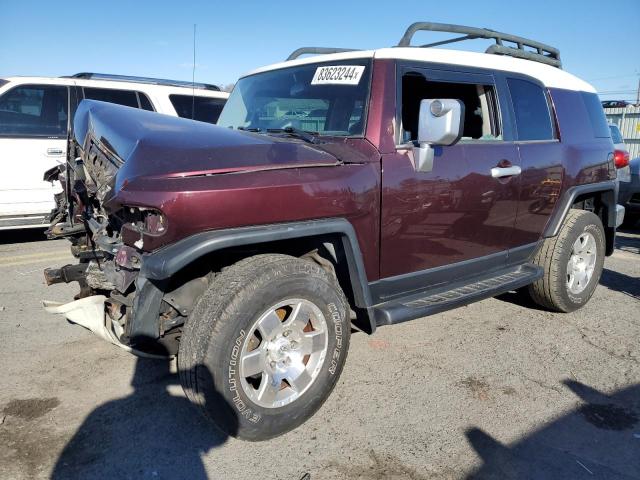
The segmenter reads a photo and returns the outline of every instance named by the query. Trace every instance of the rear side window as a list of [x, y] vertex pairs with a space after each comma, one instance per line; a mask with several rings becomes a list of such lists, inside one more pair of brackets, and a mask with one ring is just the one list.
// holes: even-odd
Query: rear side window
[[137, 108], [139, 108], [137, 95], [135, 91], [95, 88], [83, 87], [84, 94], [84, 98], [112, 103]]
[[187, 95], [170, 95], [169, 98], [177, 113], [181, 117], [215, 124], [223, 108], [225, 101], [222, 99], [207, 97], [202, 97]]
[[602, 138], [607, 138], [611, 136], [611, 132], [608, 125], [602, 106], [597, 94], [591, 93], [581, 92], [581, 96], [586, 107], [589, 118], [593, 131], [595, 137]]
[[614, 125], [610, 125], [611, 138], [612, 138], [614, 144], [619, 144], [624, 143], [621, 133], [618, 127]]
[[66, 86], [46, 85], [22, 85], [10, 90], [0, 97], [0, 136], [15, 136], [56, 137], [65, 136], [67, 131], [68, 109], [68, 90]]
[[509, 78], [507, 80], [515, 113], [518, 138], [521, 141], [544, 140], [551, 140], [555, 138], [548, 101], [544, 90], [539, 86], [531, 82], [525, 80]]
[[150, 111], [154, 111], [154, 109], [149, 99], [144, 93], [138, 92], [137, 91], [140, 104], [140, 108], [146, 110]]

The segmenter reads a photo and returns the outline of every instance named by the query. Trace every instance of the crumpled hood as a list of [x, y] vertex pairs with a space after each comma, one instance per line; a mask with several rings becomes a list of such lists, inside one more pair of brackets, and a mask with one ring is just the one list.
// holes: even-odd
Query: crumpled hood
[[181, 177], [195, 175], [204, 175], [276, 168], [292, 168], [310, 166], [330, 166], [340, 162], [334, 155], [297, 141], [233, 130], [205, 123], [97, 101], [82, 100], [74, 117], [74, 136], [76, 141], [86, 149], [90, 141], [97, 142], [119, 169], [117, 183], [140, 176], [163, 177]]

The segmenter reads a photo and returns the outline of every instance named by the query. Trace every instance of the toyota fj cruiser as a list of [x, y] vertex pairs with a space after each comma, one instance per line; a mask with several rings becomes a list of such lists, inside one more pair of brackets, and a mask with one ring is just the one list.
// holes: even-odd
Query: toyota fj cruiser
[[[290, 431], [315, 413], [334, 387], [345, 363], [352, 327], [371, 333], [378, 327], [419, 318], [513, 290], [524, 292], [544, 308], [567, 313], [583, 306], [593, 293], [625, 210], [617, 204], [613, 143], [594, 87], [562, 70], [558, 50], [542, 43], [486, 29], [418, 22], [410, 27], [397, 47], [370, 51], [300, 48], [285, 62], [256, 70], [239, 79], [215, 126], [94, 101], [82, 101], [75, 116], [67, 166], [57, 171], [66, 189], [51, 220], [50, 237], [68, 236], [79, 263], [45, 271], [47, 283], [78, 281], [81, 288], [76, 301], [47, 308], [138, 354], [174, 354], [187, 396], [223, 430], [242, 439], [263, 440]], [[473, 37], [496, 41], [485, 53], [444, 50], [430, 47]], [[454, 32], [464, 36], [412, 48], [412, 36], [421, 30]], [[308, 53], [324, 55], [298, 59]]]

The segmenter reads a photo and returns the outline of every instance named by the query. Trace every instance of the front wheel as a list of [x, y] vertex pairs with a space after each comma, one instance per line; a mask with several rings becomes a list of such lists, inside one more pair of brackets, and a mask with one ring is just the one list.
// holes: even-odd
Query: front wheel
[[248, 440], [265, 440], [296, 428], [318, 410], [335, 386], [345, 362], [350, 334], [347, 303], [335, 277], [314, 263], [289, 256], [269, 254], [250, 257], [222, 271], [197, 303], [185, 327], [178, 355], [178, 362], [181, 380], [188, 397], [221, 429], [230, 435]]
[[539, 249], [533, 262], [543, 268], [544, 274], [542, 278], [528, 287], [529, 294], [534, 301], [545, 308], [561, 312], [571, 312], [583, 306], [591, 297], [599, 281], [603, 268], [606, 244], [604, 230], [600, 218], [592, 212], [581, 210], [570, 210], [557, 236], [546, 239]]

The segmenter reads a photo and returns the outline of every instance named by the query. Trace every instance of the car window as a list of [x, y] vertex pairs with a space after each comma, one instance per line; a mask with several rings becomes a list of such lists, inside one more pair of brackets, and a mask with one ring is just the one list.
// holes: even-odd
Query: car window
[[621, 133], [618, 127], [614, 125], [609, 125], [610, 130], [612, 139], [614, 144], [619, 144], [624, 143]]
[[598, 138], [607, 138], [611, 136], [611, 132], [605, 116], [604, 111], [598, 96], [596, 93], [581, 92], [581, 96], [585, 105], [593, 131], [593, 135]]
[[266, 132], [272, 129], [278, 130], [290, 127], [328, 136], [362, 136], [365, 130], [367, 101], [369, 97], [370, 59], [351, 59], [327, 63], [315, 63], [300, 65], [254, 74], [241, 78], [236, 84], [221, 114], [218, 125], [234, 128]]
[[20, 136], [65, 136], [67, 131], [68, 109], [68, 90], [66, 86], [46, 85], [21, 85], [10, 90], [0, 97], [0, 135], [9, 136], [15, 135]]
[[507, 80], [510, 91], [513, 107], [515, 112], [518, 140], [522, 141], [539, 140], [550, 140], [555, 138], [554, 131], [551, 120], [549, 105], [545, 91], [539, 86], [531, 82], [519, 79], [510, 78]]
[[140, 103], [140, 108], [150, 111], [155, 111], [147, 95], [141, 92], [137, 92], [139, 101]]
[[203, 97], [188, 95], [170, 95], [169, 98], [177, 113], [181, 117], [211, 123], [216, 123], [225, 103], [224, 99], [220, 99], [208, 97]]
[[122, 90], [87, 87], [83, 87], [84, 98], [87, 99], [97, 100], [122, 105], [137, 108], [139, 108], [138, 99], [135, 91]]
[[402, 127], [403, 135], [402, 142], [415, 141], [417, 137], [420, 103], [422, 99], [446, 98], [459, 100], [465, 105], [462, 140], [502, 140], [501, 126], [495, 89], [493, 85], [488, 85], [468, 83], [457, 83], [428, 80], [423, 74], [415, 72], [409, 72], [402, 76]]

